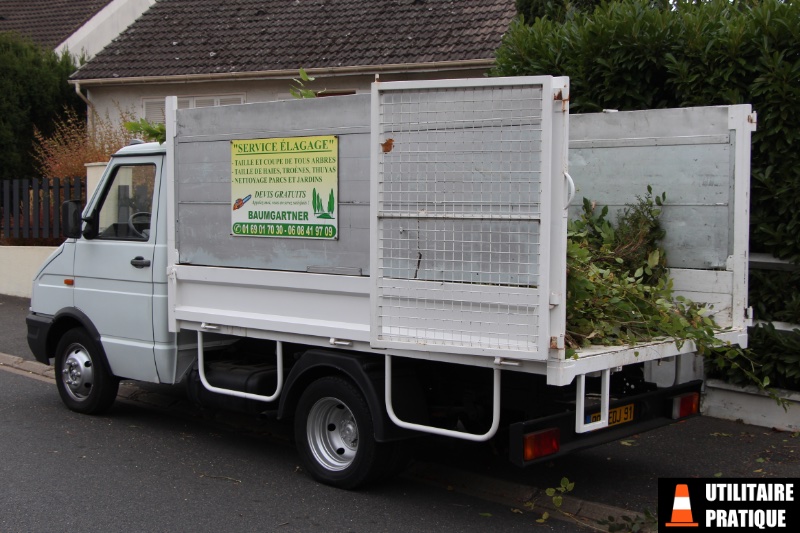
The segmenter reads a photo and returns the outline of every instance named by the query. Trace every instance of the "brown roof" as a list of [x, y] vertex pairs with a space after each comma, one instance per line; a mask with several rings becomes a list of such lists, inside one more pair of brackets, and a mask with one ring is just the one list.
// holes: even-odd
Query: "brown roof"
[[302, 68], [330, 68], [442, 62], [493, 58], [502, 36], [515, 13], [514, 0], [161, 0], [72, 77], [77, 80], [298, 70]]
[[0, 32], [13, 32], [29, 38], [38, 44], [46, 48], [54, 48], [63, 42], [110, 2], [110, 0], [1, 0], [0, 5]]

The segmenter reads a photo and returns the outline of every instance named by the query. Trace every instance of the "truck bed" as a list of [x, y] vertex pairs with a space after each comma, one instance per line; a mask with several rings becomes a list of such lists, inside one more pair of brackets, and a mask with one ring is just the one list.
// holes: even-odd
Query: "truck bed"
[[[565, 359], [563, 345], [564, 326], [550, 316], [546, 304], [536, 304], [537, 321], [549, 347], [534, 352], [518, 347], [514, 338], [484, 341], [480, 330], [474, 334], [477, 350], [419, 336], [413, 343], [376, 343], [376, 321], [382, 303], [376, 298], [374, 204], [376, 142], [373, 94], [254, 104], [198, 110], [179, 110], [171, 127], [174, 159], [169, 165], [171, 196], [177, 218], [172, 222], [169, 298], [170, 330], [212, 328], [217, 332], [325, 346], [337, 346], [369, 353], [433, 359], [487, 367], [505, 364], [506, 368], [548, 375], [549, 384], [562, 385], [581, 375], [634, 362], [668, 358], [694, 350], [690, 342], [679, 347], [668, 338], [634, 347], [599, 347], [579, 351], [577, 359]], [[668, 194], [662, 220], [667, 236], [664, 245], [677, 293], [712, 306], [724, 339], [746, 345], [747, 307], [747, 263], [750, 133], [755, 124], [748, 105], [610, 113], [569, 116], [569, 172], [576, 186], [571, 212], [586, 197], [615, 209], [636, 201], [650, 184], [655, 192]], [[339, 140], [338, 238], [334, 240], [246, 237], [231, 234], [231, 141], [243, 139], [282, 138], [335, 134]], [[501, 295], [504, 302], [526, 292], [508, 289], [523, 285], [488, 279], [470, 286], [472, 293], [479, 286], [487, 307]], [[561, 305], [564, 288], [557, 276], [551, 276], [550, 307]], [[423, 282], [447, 285], [445, 281], [410, 279], [397, 286], [412, 288]], [[562, 178], [555, 171], [551, 188], [568, 192]], [[564, 238], [560, 232], [547, 237], [558, 243]]]

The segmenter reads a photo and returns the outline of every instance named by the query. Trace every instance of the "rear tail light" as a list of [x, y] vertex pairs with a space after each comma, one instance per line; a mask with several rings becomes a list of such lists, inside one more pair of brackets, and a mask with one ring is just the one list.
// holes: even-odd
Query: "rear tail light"
[[699, 393], [694, 392], [681, 395], [674, 398], [673, 397], [672, 414], [671, 418], [676, 420], [693, 414], [697, 414], [699, 410]]
[[523, 435], [523, 448], [524, 460], [529, 461], [559, 452], [560, 446], [560, 430], [557, 428], [551, 428]]

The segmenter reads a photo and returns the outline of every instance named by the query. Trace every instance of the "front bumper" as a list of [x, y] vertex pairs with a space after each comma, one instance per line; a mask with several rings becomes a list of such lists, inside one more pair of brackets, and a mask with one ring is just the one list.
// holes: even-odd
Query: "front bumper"
[[49, 332], [54, 322], [54, 317], [38, 315], [34, 313], [30, 313], [26, 318], [27, 330], [27, 338], [28, 344], [36, 360], [45, 364], [50, 364], [50, 359], [47, 348], [47, 340]]

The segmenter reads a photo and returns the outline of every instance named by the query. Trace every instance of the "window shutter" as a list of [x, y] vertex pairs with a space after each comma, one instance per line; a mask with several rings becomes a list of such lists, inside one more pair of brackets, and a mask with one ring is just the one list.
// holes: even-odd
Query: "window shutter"
[[144, 118], [151, 123], [158, 123], [162, 124], [165, 123], [165, 119], [164, 100], [149, 100], [151, 101], [144, 100]]
[[239, 95], [235, 95], [233, 96], [229, 95], [227, 96], [223, 96], [219, 98], [219, 106], [230, 105], [236, 105], [244, 103], [243, 100], [243, 96]]
[[216, 99], [215, 97], [196, 97], [194, 100], [194, 108], [210, 107], [214, 107]]

